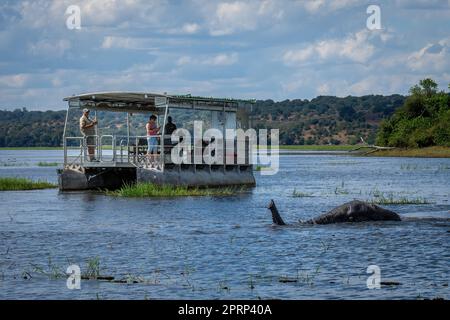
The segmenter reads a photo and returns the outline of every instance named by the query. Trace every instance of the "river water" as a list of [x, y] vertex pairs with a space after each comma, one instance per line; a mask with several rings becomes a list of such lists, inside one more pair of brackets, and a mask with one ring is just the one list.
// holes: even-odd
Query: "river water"
[[[60, 193], [57, 189], [13, 192], [0, 192], [0, 299], [273, 299], [392, 299], [449, 298], [450, 226], [450, 159], [382, 158], [319, 154], [293, 154], [280, 156], [280, 171], [271, 177], [255, 172], [257, 187], [234, 196], [145, 199], [123, 199], [92, 192]], [[401, 214], [403, 221], [315, 226], [274, 227], [266, 207], [270, 199], [274, 199], [283, 218], [288, 222], [307, 219], [352, 199], [380, 199], [381, 195], [386, 198], [417, 200], [423, 204], [383, 205]], [[4, 151], [0, 152], [0, 176], [18, 176], [57, 182], [56, 167], [39, 167], [37, 162], [62, 162], [62, 151]], [[80, 290], [68, 290], [64, 273], [69, 265], [78, 264], [85, 273], [95, 257], [100, 264], [100, 273], [120, 279], [128, 279], [130, 283], [115, 283], [106, 281], [82, 280]], [[382, 282], [393, 282], [397, 285], [382, 285], [380, 289], [367, 289], [368, 265], [378, 265]], [[303, 195], [293, 197], [294, 190]]]

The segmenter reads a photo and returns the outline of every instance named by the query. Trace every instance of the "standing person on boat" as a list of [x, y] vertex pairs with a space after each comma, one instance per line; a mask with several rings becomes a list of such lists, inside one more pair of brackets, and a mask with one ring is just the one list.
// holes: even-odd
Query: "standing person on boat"
[[164, 128], [164, 143], [165, 149], [164, 153], [170, 153], [171, 148], [172, 150], [173, 145], [171, 141], [171, 137], [167, 137], [170, 136], [171, 136], [173, 132], [177, 129], [177, 126], [174, 124], [171, 116], [170, 115], [167, 119], [167, 123]]
[[88, 153], [89, 161], [97, 161], [95, 158], [95, 136], [96, 134], [95, 127], [98, 123], [96, 119], [92, 120], [89, 117], [90, 110], [85, 108], [84, 110], [83, 108], [83, 114], [80, 119], [80, 131], [84, 138], [88, 149]]
[[170, 115], [167, 119], [167, 124], [165, 126], [164, 134], [167, 135], [171, 135], [177, 128], [177, 126], [171, 121], [173, 121], [171, 116]]
[[146, 123], [147, 139], [148, 145], [147, 154], [150, 158], [150, 160], [153, 160], [153, 154], [157, 154], [157, 149], [158, 143], [156, 135], [157, 135], [160, 129], [160, 128], [157, 127], [157, 123], [156, 122], [157, 118], [155, 115], [151, 115], [147, 124]]

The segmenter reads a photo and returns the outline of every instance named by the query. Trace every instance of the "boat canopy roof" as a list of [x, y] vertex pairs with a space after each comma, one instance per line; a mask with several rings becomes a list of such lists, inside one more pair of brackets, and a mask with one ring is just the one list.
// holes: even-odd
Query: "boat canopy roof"
[[222, 98], [202, 97], [187, 95], [174, 95], [138, 92], [97, 92], [95, 93], [87, 93], [64, 98], [69, 104], [69, 108], [80, 108], [78, 109], [88, 108], [94, 110], [118, 112], [143, 113], [163, 113], [166, 105], [170, 108], [203, 110], [237, 112], [238, 108], [243, 107], [246, 105], [255, 103], [255, 100], [243, 100]]

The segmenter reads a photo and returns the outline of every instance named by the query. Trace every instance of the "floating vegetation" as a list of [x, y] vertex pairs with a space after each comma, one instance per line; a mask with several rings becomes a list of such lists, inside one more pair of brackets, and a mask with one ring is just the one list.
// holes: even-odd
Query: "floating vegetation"
[[23, 162], [11, 161], [7, 161], [9, 162], [0, 162], [0, 167], [20, 167], [29, 166], [29, 163]]
[[219, 281], [218, 287], [217, 291], [227, 291], [229, 294], [230, 290], [231, 290], [229, 285], [228, 285], [226, 280], [222, 280], [224, 281]]
[[400, 169], [403, 170], [416, 170], [418, 169], [418, 165], [416, 164], [401, 164], [401, 165]]
[[250, 290], [256, 289], [255, 288], [255, 284], [253, 280], [253, 275], [251, 274], [250, 273], [248, 285]]
[[314, 196], [310, 193], [308, 193], [297, 191], [295, 188], [292, 194], [292, 197], [312, 197]]
[[47, 189], [52, 188], [56, 188], [57, 186], [56, 184], [50, 183], [46, 181], [33, 181], [29, 179], [25, 178], [9, 177], [2, 177], [0, 180], [0, 191], [9, 191], [26, 190]]
[[38, 165], [40, 167], [53, 167], [58, 166], [58, 163], [54, 162], [38, 162], [37, 166]]
[[[33, 270], [32, 272], [46, 276], [50, 279], [58, 279], [66, 277], [66, 275], [63, 269], [57, 265], [53, 263], [51, 257], [48, 257], [48, 262], [46, 267], [40, 265], [32, 264]], [[31, 272], [24, 271], [23, 275], [27, 274], [31, 277]]]
[[343, 182], [342, 180], [340, 188], [338, 185], [335, 189], [334, 192], [337, 195], [345, 195], [349, 194], [349, 191], [344, 188], [345, 186], [344, 180]]
[[126, 185], [115, 191], [106, 191], [108, 195], [124, 197], [166, 197], [189, 196], [229, 196], [243, 191], [244, 188], [234, 188], [230, 187], [222, 188], [190, 188], [186, 186], [175, 186], [165, 185], [161, 186], [149, 183], [138, 183], [136, 184], [132, 184]]
[[272, 169], [268, 166], [264, 166], [258, 165], [254, 167], [254, 171], [259, 171], [270, 170]]
[[401, 285], [401, 283], [397, 281], [381, 281], [380, 284], [382, 286], [396, 286]]
[[424, 198], [416, 197], [418, 198], [410, 198], [403, 196], [404, 197], [395, 198], [393, 194], [394, 193], [392, 193], [387, 196], [385, 196], [382, 194], [371, 200], [371, 203], [375, 204], [386, 205], [395, 205], [400, 204], [398, 205], [413, 204], [429, 204], [432, 203]]
[[281, 283], [295, 283], [299, 281], [299, 279], [297, 278], [291, 278], [286, 276], [283, 276], [279, 277], [278, 281]]
[[96, 257], [88, 259], [87, 264], [87, 268], [86, 272], [82, 275], [83, 278], [90, 279], [98, 279], [100, 276], [100, 261], [99, 257]]
[[313, 286], [314, 284], [314, 280], [316, 277], [320, 272], [320, 265], [316, 267], [315, 271], [311, 273], [307, 272], [302, 272], [300, 273], [298, 269], [297, 272], [296, 276], [292, 277], [293, 276], [285, 276], [285, 275], [278, 277], [278, 282], [283, 283], [301, 283], [306, 285]]

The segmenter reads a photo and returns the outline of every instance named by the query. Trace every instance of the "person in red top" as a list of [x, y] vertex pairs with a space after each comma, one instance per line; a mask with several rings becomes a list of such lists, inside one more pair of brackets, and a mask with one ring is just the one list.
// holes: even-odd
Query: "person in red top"
[[157, 135], [159, 132], [160, 128], [157, 127], [156, 119], [157, 121], [157, 119], [155, 115], [151, 115], [147, 124], [146, 125], [147, 137], [148, 147], [147, 151], [147, 155], [150, 155], [151, 159], [153, 158], [153, 154], [157, 154], [158, 141], [157, 140]]

